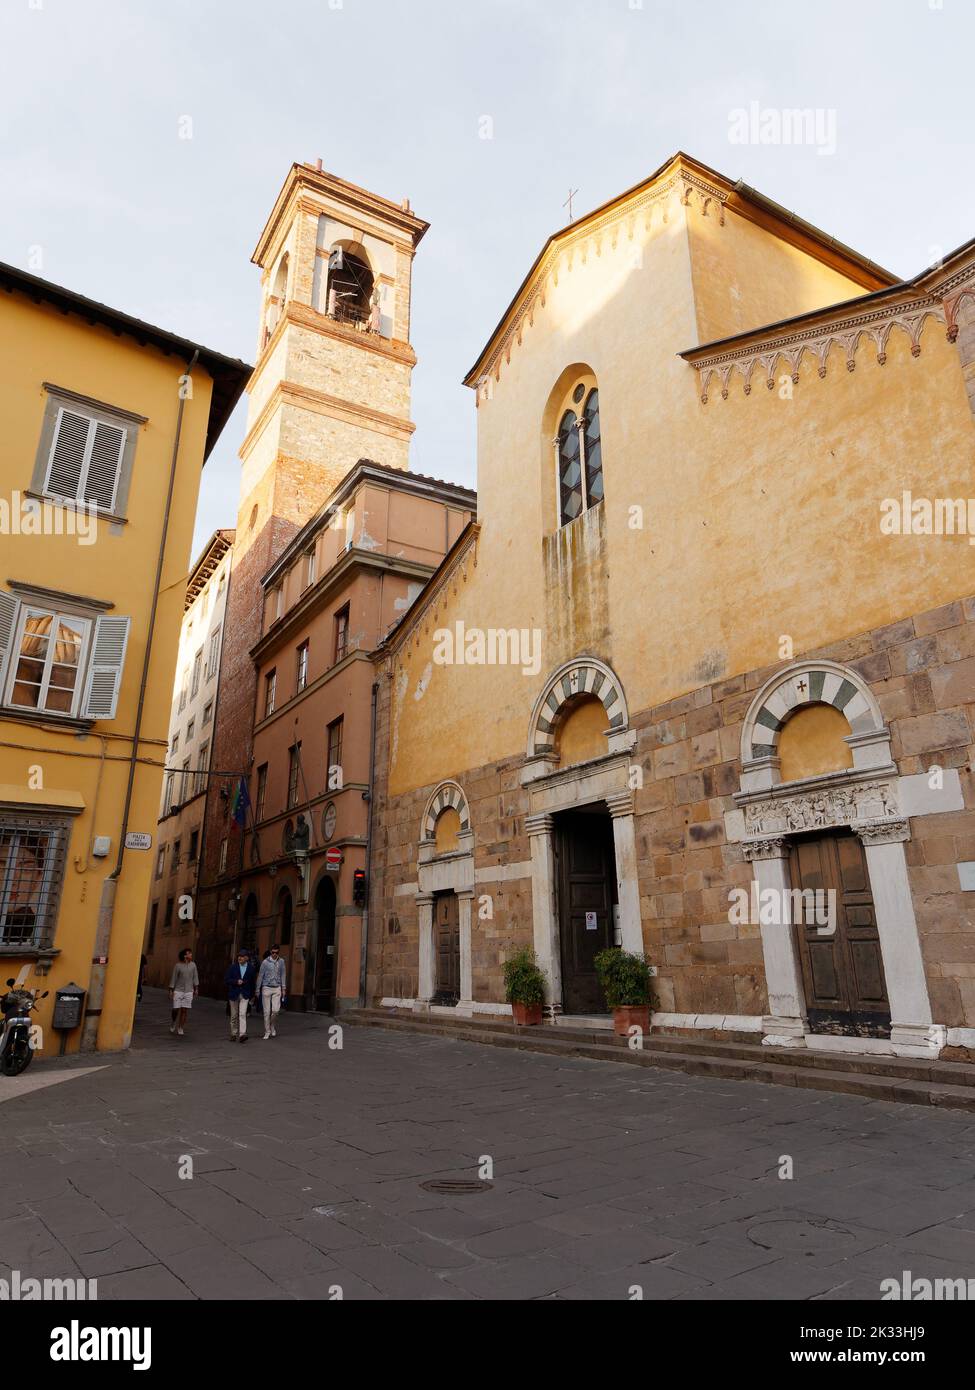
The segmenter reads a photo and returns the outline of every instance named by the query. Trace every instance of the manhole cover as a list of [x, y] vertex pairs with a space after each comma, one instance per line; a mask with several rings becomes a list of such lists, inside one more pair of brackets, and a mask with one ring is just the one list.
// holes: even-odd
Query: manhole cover
[[421, 1188], [427, 1191], [443, 1195], [455, 1196], [476, 1194], [491, 1190], [493, 1184], [480, 1180], [430, 1180], [420, 1184]]
[[768, 1220], [748, 1229], [748, 1237], [755, 1244], [767, 1249], [795, 1252], [799, 1251], [816, 1252], [842, 1248], [855, 1242], [856, 1236], [844, 1227], [827, 1222], [818, 1222], [800, 1219]]

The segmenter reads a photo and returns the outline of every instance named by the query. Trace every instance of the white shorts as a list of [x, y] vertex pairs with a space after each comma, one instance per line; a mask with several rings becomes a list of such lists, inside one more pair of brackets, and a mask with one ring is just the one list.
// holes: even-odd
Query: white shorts
[[191, 1009], [193, 1005], [193, 1000], [194, 996], [192, 991], [186, 992], [174, 991], [172, 1007], [176, 1009]]

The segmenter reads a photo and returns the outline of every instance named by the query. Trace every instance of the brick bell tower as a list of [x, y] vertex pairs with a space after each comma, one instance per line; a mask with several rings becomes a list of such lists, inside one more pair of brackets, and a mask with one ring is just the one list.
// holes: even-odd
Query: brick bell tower
[[[247, 432], [240, 449], [241, 485], [210, 759], [213, 770], [250, 772], [257, 675], [248, 652], [261, 636], [262, 605], [261, 577], [359, 460], [364, 457], [405, 470], [409, 467], [411, 378], [416, 356], [409, 342], [412, 260], [428, 225], [413, 215], [408, 202], [394, 203], [326, 172], [318, 163], [292, 165], [251, 260], [260, 268], [262, 300], [256, 367], [250, 382]], [[196, 950], [204, 991], [217, 992], [232, 944], [234, 916], [229, 906], [236, 884], [240, 840], [228, 817], [233, 778], [209, 777], [196, 907]], [[225, 836], [229, 841], [226, 868], [221, 873], [219, 848]]]

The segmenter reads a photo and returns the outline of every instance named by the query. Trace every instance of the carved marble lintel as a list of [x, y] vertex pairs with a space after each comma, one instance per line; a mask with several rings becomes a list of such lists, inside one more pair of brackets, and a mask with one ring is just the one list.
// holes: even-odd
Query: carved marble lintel
[[749, 803], [745, 808], [745, 830], [748, 837], [771, 836], [862, 823], [883, 823], [900, 818], [900, 809], [893, 781], [883, 781], [835, 788], [826, 787], [796, 795], [775, 797]]

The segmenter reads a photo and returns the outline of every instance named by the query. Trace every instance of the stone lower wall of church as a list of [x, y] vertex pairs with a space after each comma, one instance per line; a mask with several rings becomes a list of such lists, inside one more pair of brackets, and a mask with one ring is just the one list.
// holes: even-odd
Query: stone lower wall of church
[[[753, 869], [726, 834], [725, 814], [735, 810], [742, 723], [755, 694], [778, 667], [768, 667], [709, 684], [656, 708], [630, 714], [638, 738], [631, 762], [641, 769], [642, 784], [634, 793], [642, 927], [647, 956], [658, 968], [656, 990], [661, 1011], [683, 1015], [760, 1015], [768, 1009], [760, 928], [729, 921], [729, 891], [752, 883]], [[951, 1028], [975, 1028], [975, 892], [962, 892], [957, 865], [975, 857], [975, 597], [801, 655], [827, 658], [857, 670], [874, 692], [890, 730], [892, 753], [901, 776], [927, 772], [934, 766], [959, 769], [965, 810], [911, 818], [911, 839], [905, 847], [934, 1020]], [[443, 777], [455, 780], [468, 796], [475, 843], [476, 890], [472, 931], [473, 996], [477, 1002], [502, 1001], [501, 964], [511, 951], [532, 941], [530, 843], [523, 825], [529, 810], [528, 791], [519, 785], [520, 756], [488, 767], [463, 770], [444, 760]], [[382, 932], [370, 933], [369, 997], [415, 997], [418, 965], [417, 859], [421, 822], [433, 785], [389, 799], [383, 774], [377, 783], [377, 824], [382, 827], [374, 874], [374, 911], [382, 914]], [[383, 680], [379, 748], [389, 731], [388, 680]]]

